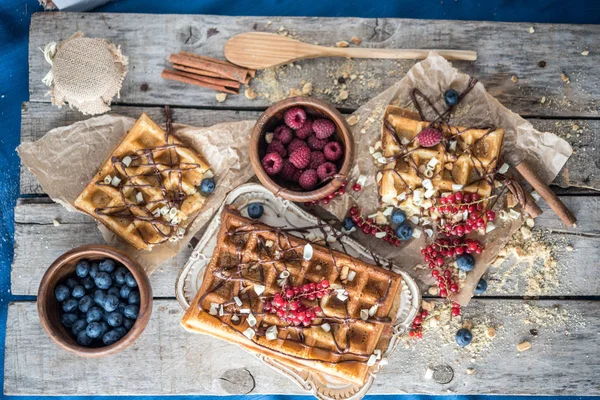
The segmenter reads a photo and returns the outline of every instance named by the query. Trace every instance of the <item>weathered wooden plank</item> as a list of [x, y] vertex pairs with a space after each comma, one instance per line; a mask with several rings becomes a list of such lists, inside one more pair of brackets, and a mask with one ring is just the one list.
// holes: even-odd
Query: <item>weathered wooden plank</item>
[[[347, 40], [356, 35], [362, 38], [362, 47], [466, 49], [478, 51], [479, 57], [476, 62], [456, 62], [457, 67], [482, 81], [491, 93], [512, 110], [524, 115], [584, 117], [596, 117], [600, 108], [600, 90], [598, 70], [598, 53], [592, 50], [588, 56], [582, 56], [582, 51], [594, 48], [600, 37], [600, 25], [535, 24], [535, 33], [529, 33], [530, 24], [489, 22], [398, 19], [234, 17], [207, 15], [175, 15], [52, 13], [37, 13], [32, 16], [29, 52], [31, 101], [48, 102], [47, 89], [41, 81], [48, 71], [48, 66], [39, 50], [49, 41], [64, 39], [76, 31], [83, 31], [90, 37], [101, 37], [120, 45], [129, 59], [129, 68], [118, 103], [125, 104], [211, 106], [223, 108], [242, 107], [265, 107], [274, 99], [292, 88], [302, 88], [301, 81], [312, 82], [316, 95], [331, 90], [325, 97], [334, 101], [339, 97], [340, 86], [332, 83], [345, 73], [358, 75], [357, 79], [346, 81], [349, 98], [339, 104], [351, 110], [398, 80], [413, 65], [414, 61], [323, 59], [303, 61], [297, 64], [302, 68], [285, 68], [273, 78], [267, 79], [273, 73], [260, 74], [252, 85], [260, 93], [271, 93], [270, 99], [260, 97], [251, 101], [242, 96], [230, 96], [224, 104], [216, 103], [214, 92], [188, 85], [163, 80], [160, 75], [169, 53], [185, 50], [221, 57], [224, 41], [236, 34], [249, 31], [286, 32], [306, 42], [332, 45], [341, 40]], [[562, 82], [561, 73], [569, 77], [570, 83]], [[516, 83], [511, 80], [512, 75], [519, 77]]]
[[[587, 188], [600, 190], [600, 164], [596, 163], [595, 150], [600, 148], [600, 120], [529, 119], [537, 128], [556, 133], [567, 140], [574, 147], [575, 153], [568, 161], [562, 172], [557, 177], [553, 184], [563, 187], [570, 187], [574, 192]], [[24, 103], [22, 109], [21, 142], [38, 140], [50, 130], [60, 126], [64, 126], [89, 118], [80, 113], [66, 107], [59, 109], [47, 103]], [[173, 108], [174, 120], [179, 123], [197, 126], [209, 126], [216, 123], [252, 119], [256, 119], [260, 113], [256, 111], [213, 110], [184, 108]], [[164, 112], [162, 108], [158, 107], [114, 106], [112, 112], [136, 118], [144, 111], [157, 121], [164, 122]], [[35, 178], [26, 167], [21, 166], [21, 194], [42, 194], [43, 190]], [[581, 133], [573, 131], [573, 124], [582, 129]]]
[[[463, 319], [473, 321], [475, 342], [463, 350], [453, 343], [453, 335], [461, 322], [444, 323], [445, 328], [426, 332], [423, 340], [405, 348], [401, 345], [376, 380], [371, 390], [372, 394], [411, 393], [443, 394], [452, 393], [477, 394], [600, 395], [600, 368], [593, 350], [600, 346], [600, 307], [592, 301], [540, 301], [527, 303], [521, 300], [475, 300], [466, 310]], [[39, 323], [34, 303], [22, 302], [10, 304], [7, 324], [5, 370], [5, 395], [104, 395], [243, 394], [253, 388], [250, 382], [241, 381], [237, 384], [225, 386], [220, 378], [236, 370], [245, 370], [254, 378], [256, 385], [250, 394], [301, 394], [300, 389], [290, 380], [264, 366], [253, 356], [227, 343], [208, 337], [185, 332], [179, 325], [182, 312], [175, 300], [158, 300], [155, 305], [149, 325], [135, 344], [117, 355], [101, 359], [83, 359], [61, 350], [46, 336]], [[449, 384], [442, 384], [424, 378], [425, 370], [440, 365], [447, 365], [454, 370], [454, 378]], [[515, 346], [523, 340], [531, 341], [533, 348], [521, 354]], [[482, 331], [488, 326], [496, 327], [496, 337], [492, 340], [485, 339]], [[537, 337], [530, 334], [531, 329], [537, 329]], [[467, 368], [473, 369], [474, 373], [468, 375]]]
[[[516, 296], [533, 295], [556, 296], [594, 296], [600, 292], [600, 280], [596, 279], [600, 268], [600, 202], [600, 197], [561, 196], [579, 219], [578, 227], [568, 230], [564, 229], [555, 215], [543, 204], [544, 213], [537, 220], [535, 230], [553, 230], [546, 240], [560, 244], [554, 248], [559, 265], [551, 270], [540, 269], [547, 274], [546, 287], [540, 292], [536, 292], [529, 281], [537, 268], [532, 267], [528, 269], [491, 268], [486, 276], [490, 283], [486, 296]], [[61, 206], [46, 199], [21, 199], [15, 210], [15, 248], [12, 272], [12, 290], [14, 294], [31, 295], [35, 294], [44, 271], [60, 254], [76, 246], [91, 243], [103, 243], [102, 238], [92, 218], [85, 215], [68, 212]], [[156, 297], [173, 297], [174, 283], [177, 275], [191, 253], [192, 248], [188, 247], [174, 259], [166, 263], [152, 277], [154, 292]], [[566, 251], [567, 244], [573, 247], [573, 251]], [[53, 225], [55, 219], [61, 222], [60, 226]]]

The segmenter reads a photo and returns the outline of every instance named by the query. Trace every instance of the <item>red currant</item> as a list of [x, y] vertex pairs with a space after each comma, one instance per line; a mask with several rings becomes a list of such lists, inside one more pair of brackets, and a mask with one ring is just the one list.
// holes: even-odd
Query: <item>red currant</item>
[[354, 191], [359, 192], [362, 188], [360, 184], [356, 183], [355, 183], [352, 188]]

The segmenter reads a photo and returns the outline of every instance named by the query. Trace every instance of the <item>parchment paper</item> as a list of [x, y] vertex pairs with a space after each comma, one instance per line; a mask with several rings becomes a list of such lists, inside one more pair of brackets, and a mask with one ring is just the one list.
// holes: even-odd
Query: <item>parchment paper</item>
[[[71, 211], [79, 212], [73, 205], [74, 201], [96, 173], [98, 169], [112, 153], [128, 130], [134, 125], [135, 119], [117, 115], [103, 115], [50, 131], [38, 141], [23, 143], [17, 149], [22, 161], [37, 178], [46, 193], [56, 202], [61, 204]], [[244, 183], [254, 175], [248, 155], [249, 136], [255, 121], [236, 122], [219, 124], [206, 128], [200, 128], [174, 124], [174, 134], [193, 148], [206, 159], [215, 175], [216, 189], [210, 196], [184, 238], [176, 242], [168, 242], [154, 247], [152, 251], [136, 250], [99, 223], [99, 228], [105, 240], [108, 244], [122, 249], [137, 260], [144, 268], [150, 274], [163, 262], [175, 256], [189, 241], [216, 211], [230, 190]]]
[[[411, 104], [410, 91], [416, 87], [431, 100], [439, 111], [445, 109], [442, 95], [447, 88], [454, 88], [460, 93], [466, 88], [470, 77], [458, 71], [442, 57], [432, 52], [427, 59], [414, 65], [400, 81], [362, 106], [353, 115], [360, 121], [351, 128], [355, 139], [356, 163], [350, 174], [350, 183], [361, 175], [367, 176], [367, 182], [362, 191], [353, 196], [366, 215], [376, 212], [379, 204], [378, 188], [376, 182], [377, 169], [369, 150], [381, 137], [383, 115], [388, 104], [416, 110]], [[506, 162], [526, 160], [548, 184], [554, 179], [573, 151], [569, 144], [552, 133], [538, 131], [528, 122], [502, 105], [484, 89], [483, 84], [478, 83], [462, 101], [453, 114], [451, 123], [455, 125], [472, 126], [493, 125], [505, 129], [505, 137], [502, 154]], [[523, 218], [502, 222], [498, 217], [495, 222], [497, 228], [480, 239], [485, 246], [485, 250], [476, 259], [476, 266], [461, 284], [461, 290], [452, 298], [465, 306], [468, 302], [479, 280], [499, 251], [522, 224]], [[417, 267], [424, 264], [420, 250], [425, 244], [427, 236], [424, 232], [421, 238], [409, 241], [407, 245], [396, 248], [379, 239], [358, 233], [361, 242], [426, 283], [433, 284], [437, 282], [432, 278], [428, 267]], [[339, 219], [344, 218], [353, 201], [349, 196], [343, 196], [330, 203], [326, 208]], [[494, 209], [504, 208], [505, 199], [500, 199]], [[429, 121], [435, 117], [426, 107], [424, 111]]]

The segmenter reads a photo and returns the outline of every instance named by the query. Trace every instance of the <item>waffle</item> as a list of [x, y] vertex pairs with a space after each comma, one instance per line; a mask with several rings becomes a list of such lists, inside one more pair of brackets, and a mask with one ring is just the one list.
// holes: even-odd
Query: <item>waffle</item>
[[[312, 243], [314, 253], [310, 261], [304, 261], [303, 250], [308, 241], [291, 235], [289, 230], [276, 229], [245, 218], [232, 208], [225, 208], [220, 216], [221, 222], [216, 248], [205, 272], [201, 288], [182, 320], [182, 326], [191, 331], [206, 334], [222, 339], [295, 368], [319, 372], [361, 385], [366, 381], [370, 367], [376, 359], [373, 355], [386, 350], [392, 334], [392, 325], [398, 309], [402, 279], [400, 275], [366, 263], [347, 255]], [[320, 300], [322, 311], [309, 327], [301, 328], [290, 325], [274, 314], [265, 312], [263, 306], [287, 284], [295, 286], [311, 282], [319, 282], [327, 278], [334, 290]], [[361, 311], [371, 309], [375, 304], [379, 304], [373, 317], [361, 320]], [[265, 333], [271, 326], [277, 326], [277, 337], [269, 340]], [[248, 309], [257, 321], [252, 329], [248, 320]], [[261, 283], [266, 289], [259, 297], [254, 286]], [[251, 338], [243, 333], [249, 328], [257, 334]], [[289, 271], [290, 276], [282, 283], [282, 271]], [[346, 290], [347, 301], [338, 296]], [[323, 324], [330, 324], [330, 330], [323, 329]], [[235, 303], [236, 296], [242, 305]]]
[[195, 189], [209, 172], [208, 164], [197, 154], [172, 135], [168, 135], [144, 113], [138, 120], [75, 201], [75, 206], [98, 220], [137, 249], [151, 250], [154, 245], [181, 238], [207, 199]]
[[[418, 114], [395, 106], [388, 106], [384, 118], [382, 137], [382, 154], [387, 158], [380, 182], [380, 194], [384, 202], [392, 202], [403, 193], [407, 194], [422, 186], [423, 180], [430, 178], [434, 190], [442, 192], [449, 192], [460, 190], [472, 193], [477, 193], [484, 198], [490, 195], [493, 187], [490, 175], [496, 166], [503, 142], [504, 129], [485, 129], [458, 127], [445, 124], [438, 126], [444, 134], [444, 140], [438, 145], [428, 148], [420, 147], [416, 138], [420, 131], [429, 125], [429, 122], [420, 120]], [[438, 162], [430, 173], [431, 177], [425, 175], [427, 166], [435, 156]], [[450, 144], [455, 141], [455, 147]], [[410, 153], [405, 157], [401, 156]]]

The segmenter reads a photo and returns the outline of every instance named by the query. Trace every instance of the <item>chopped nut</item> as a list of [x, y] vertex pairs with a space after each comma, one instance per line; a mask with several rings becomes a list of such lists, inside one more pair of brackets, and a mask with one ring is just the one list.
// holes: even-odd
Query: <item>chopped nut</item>
[[224, 102], [226, 100], [227, 96], [227, 94], [225, 93], [217, 93], [216, 96], [216, 100], [219, 102]]
[[298, 89], [294, 88], [290, 88], [288, 93], [289, 97], [293, 97], [302, 96], [302, 91]]
[[348, 47], [349, 45], [350, 44], [346, 41], [340, 41], [336, 43], [336, 47]]
[[536, 31], [535, 30], [534, 27], [530, 27], [529, 29], [529, 33], [532, 34]]
[[526, 222], [525, 220], [527, 226], [530, 228], [533, 228], [535, 224], [534, 220], [531, 218], [527, 218]]
[[361, 40], [360, 37], [356, 36], [354, 36], [351, 38], [351, 42], [356, 45], [360, 45], [361, 44]]
[[428, 311], [433, 311], [433, 310], [435, 307], [435, 302], [433, 301], [429, 302], [424, 300], [422, 300], [422, 309]]
[[60, 226], [62, 224], [56, 219], [53, 220], [53, 225], [56, 227]]
[[570, 82], [570, 80], [567, 75], [563, 72], [561, 75], [561, 79], [564, 83], [569, 84]]
[[475, 373], [475, 369], [471, 368], [467, 368], [466, 370], [466, 374], [469, 375], [471, 375]]
[[543, 104], [545, 104], [546, 100], [546, 97], [544, 96], [540, 99], [540, 103]]
[[463, 328], [470, 330], [473, 328], [473, 325], [471, 321], [464, 321], [462, 325], [462, 329]]
[[571, 252], [574, 250], [573, 246], [569, 245], [567, 246], [566, 247], [566, 251]]
[[530, 229], [526, 227], [521, 227], [521, 229], [520, 230], [524, 240], [527, 240], [531, 238], [532, 237], [532, 233]]
[[519, 352], [522, 352], [527, 350], [531, 348], [531, 343], [527, 341], [523, 341], [523, 342], [517, 345], [517, 348]]
[[493, 339], [496, 335], [496, 331], [494, 327], [488, 327], [485, 333], [486, 337], [490, 338], [488, 339]]
[[516, 75], [512, 75], [511, 80], [513, 83], [517, 83], [518, 81], [518, 77]]
[[246, 98], [250, 100], [256, 99], [257, 95], [252, 88], [248, 87], [247, 87], [244, 92]]
[[428, 289], [428, 293], [433, 296], [437, 296], [439, 294], [439, 290], [438, 287], [434, 286], [432, 286]]
[[349, 124], [351, 126], [355, 125], [358, 121], [358, 118], [354, 115], [352, 115], [347, 118], [348, 125]]
[[589, 54], [589, 50], [585, 50], [580, 54], [584, 56], [590, 55]]
[[344, 90], [341, 90], [338, 96], [339, 101], [340, 100], [344, 100], [348, 99], [349, 94], [348, 91]]
[[303, 88], [302, 89], [302, 93], [305, 95], [310, 95], [312, 94], [313, 86], [311, 82], [304, 84]]

